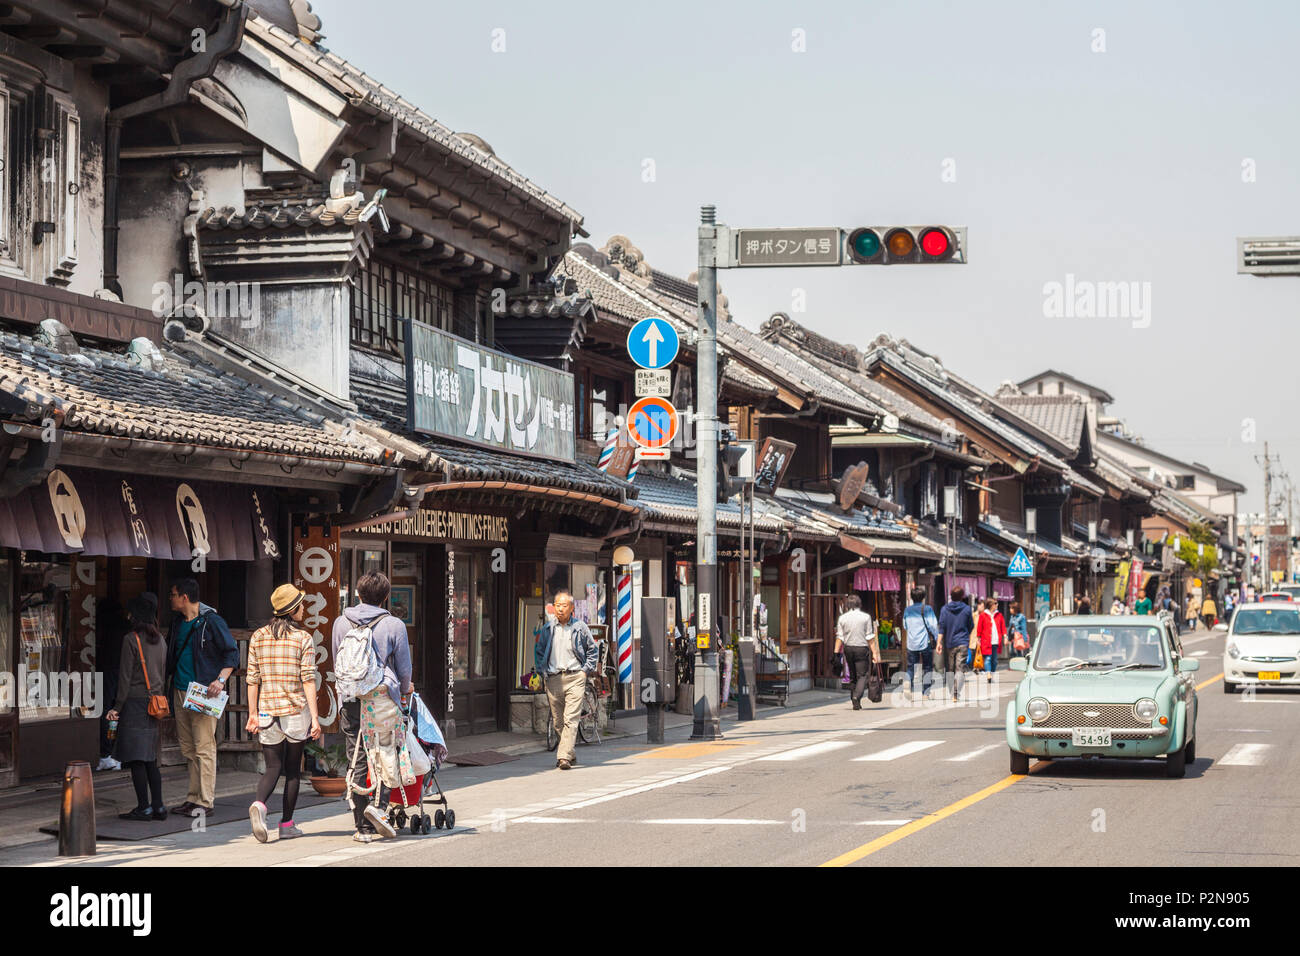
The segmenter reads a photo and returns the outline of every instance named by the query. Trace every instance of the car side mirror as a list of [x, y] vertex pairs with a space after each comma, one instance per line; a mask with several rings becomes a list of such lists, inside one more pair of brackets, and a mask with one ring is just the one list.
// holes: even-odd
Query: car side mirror
[[1018, 657], [1016, 658], [1012, 658], [1008, 663], [1009, 670], [1026, 672], [1028, 668], [1028, 658]]
[[1200, 661], [1196, 659], [1183, 658], [1180, 659], [1178, 668], [1180, 672], [1194, 672], [1199, 670]]

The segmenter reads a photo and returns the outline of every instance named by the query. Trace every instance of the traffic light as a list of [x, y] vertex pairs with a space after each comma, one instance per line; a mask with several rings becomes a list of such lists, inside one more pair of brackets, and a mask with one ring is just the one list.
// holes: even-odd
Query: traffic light
[[943, 262], [965, 263], [964, 239], [966, 230], [962, 227], [930, 226], [865, 226], [850, 230], [846, 245], [846, 260], [851, 264], [935, 263]]
[[719, 435], [717, 474], [718, 482], [716, 499], [718, 503], [724, 503], [744, 489], [748, 479], [739, 475], [739, 465], [752, 448], [752, 443], [738, 443], [734, 432], [724, 432]]

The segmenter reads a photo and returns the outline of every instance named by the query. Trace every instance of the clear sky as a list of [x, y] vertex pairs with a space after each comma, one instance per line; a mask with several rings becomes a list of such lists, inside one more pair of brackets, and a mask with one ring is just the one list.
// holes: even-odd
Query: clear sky
[[[1236, 236], [1300, 234], [1300, 94], [1294, 70], [1300, 43], [1300, 4], [1292, 2], [966, 2], [513, 2], [454, 4], [393, 0], [319, 0], [326, 45], [455, 130], [477, 133], [508, 163], [580, 211], [595, 245], [625, 233], [654, 267], [684, 276], [693, 270], [699, 205], [712, 202], [730, 226], [952, 223], [969, 227], [969, 265], [725, 271], [720, 282], [736, 320], [755, 328], [774, 311], [792, 311], [801, 291], [807, 310], [793, 317], [824, 334], [863, 347], [881, 332], [906, 338], [989, 390], [1051, 367], [1102, 387], [1117, 398], [1110, 410], [1155, 447], [1246, 483], [1245, 508], [1261, 508], [1263, 441], [1299, 482], [1300, 277], [1260, 278], [1235, 274]], [[1124, 317], [1050, 316], [1045, 285], [1134, 282], [1143, 309]]]

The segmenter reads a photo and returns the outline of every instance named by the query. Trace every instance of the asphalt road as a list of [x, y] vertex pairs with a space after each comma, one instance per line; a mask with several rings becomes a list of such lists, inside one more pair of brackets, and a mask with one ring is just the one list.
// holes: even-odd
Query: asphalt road
[[336, 803], [299, 812], [304, 839], [258, 845], [240, 823], [144, 844], [103, 846], [98, 857], [80, 861], [49, 860], [49, 847], [31, 847], [0, 854], [0, 864], [320, 867], [370, 865], [426, 866], [533, 865], [987, 865], [1224, 866], [1300, 863], [1300, 836], [1293, 824], [1300, 798], [1294, 791], [1300, 757], [1293, 730], [1300, 716], [1300, 694], [1286, 690], [1226, 696], [1220, 676], [1223, 633], [1191, 636], [1184, 648], [1201, 659], [1197, 759], [1183, 779], [1168, 779], [1161, 762], [1059, 760], [1034, 763], [1028, 776], [1010, 775], [1002, 713], [1021, 675], [1001, 669], [995, 684], [974, 683], [966, 703], [921, 706], [895, 692], [855, 713], [843, 696], [829, 692], [804, 695], [799, 707], [765, 709], [757, 722], [724, 724], [725, 740], [705, 744], [688, 742], [688, 729], [672, 730], [664, 747], [623, 739], [578, 748], [578, 768], [557, 771], [552, 754], [539, 753], [490, 768], [446, 768], [440, 777], [458, 817], [456, 830], [360, 845], [351, 842], [350, 817]]
[[978, 700], [962, 706], [914, 707], [896, 697], [856, 713], [839, 700], [790, 712], [768, 711], [758, 723], [728, 726], [726, 739], [716, 744], [677, 743], [658, 748], [621, 742], [579, 749], [580, 767], [572, 772], [553, 771], [547, 753], [460, 779], [452, 798], [465, 831], [388, 845], [380, 856], [358, 855], [341, 865], [381, 862], [392, 865], [900, 865], [1200, 865], [1289, 864], [1300, 861], [1300, 836], [1291, 824], [1300, 801], [1292, 786], [1300, 761], [1292, 730], [1300, 716], [1300, 694], [1262, 691], [1253, 700], [1224, 694], [1219, 676], [1223, 634], [1189, 638], [1185, 649], [1201, 657], [1198, 759], [1183, 779], [1168, 779], [1162, 763], [1109, 760], [1036, 762], [1028, 776], [1010, 776], [1003, 727], [1004, 705], [1020, 675], [1002, 671], [997, 685], [978, 685]]

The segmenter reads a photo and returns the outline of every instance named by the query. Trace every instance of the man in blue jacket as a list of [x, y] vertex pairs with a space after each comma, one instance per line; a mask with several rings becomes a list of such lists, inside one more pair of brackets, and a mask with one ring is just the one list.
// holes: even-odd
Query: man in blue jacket
[[239, 650], [226, 623], [214, 609], [199, 601], [199, 586], [194, 578], [181, 578], [172, 583], [170, 598], [173, 619], [169, 630], [166, 672], [169, 685], [174, 689], [171, 696], [179, 746], [188, 766], [189, 790], [185, 802], [171, 809], [173, 813], [196, 817], [211, 811], [214, 803], [216, 768], [216, 734], [217, 718], [185, 709], [183, 703], [189, 684], [196, 682], [204, 686], [208, 697], [215, 697], [221, 693], [230, 675], [239, 664]]
[[547, 621], [535, 645], [535, 670], [543, 675], [553, 721], [560, 734], [556, 766], [563, 770], [571, 769], [576, 760], [576, 737], [583, 699], [589, 674], [594, 674], [598, 665], [598, 648], [585, 622], [572, 620], [574, 601], [571, 593], [560, 589], [554, 596], [555, 622]]
[[939, 616], [939, 633], [936, 649], [942, 656], [947, 679], [952, 682], [950, 690], [954, 701], [959, 701], [964, 680], [964, 672], [967, 668], [967, 654], [970, 636], [974, 629], [974, 620], [970, 607], [966, 602], [964, 589], [960, 586], [952, 588], [951, 599], [942, 609]]
[[903, 616], [903, 626], [907, 642], [907, 693], [914, 692], [916, 670], [919, 664], [922, 671], [922, 682], [923, 696], [929, 698], [933, 677], [933, 651], [937, 641], [939, 626], [932, 608], [924, 603], [925, 589], [921, 587], [914, 587], [911, 592], [912, 604], [905, 609]]

